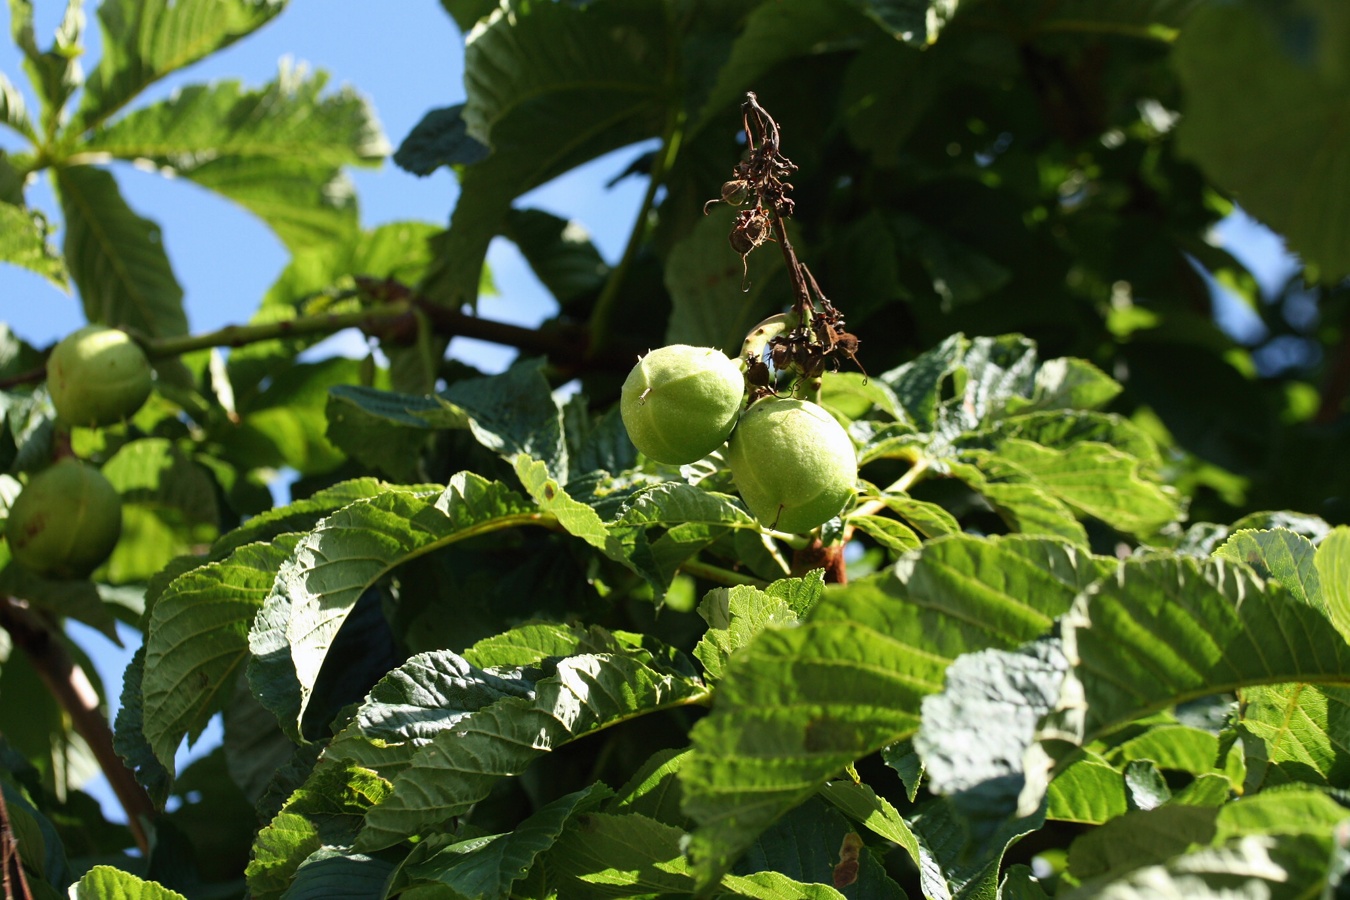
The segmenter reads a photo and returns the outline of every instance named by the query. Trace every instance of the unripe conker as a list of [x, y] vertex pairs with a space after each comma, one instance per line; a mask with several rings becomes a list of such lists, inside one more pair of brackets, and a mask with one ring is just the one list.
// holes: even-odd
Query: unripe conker
[[57, 579], [84, 578], [110, 555], [120, 536], [122, 521], [121, 500], [115, 488], [95, 467], [72, 458], [65, 458], [35, 475], [15, 500], [10, 510], [5, 532], [13, 560], [30, 572]]
[[627, 378], [622, 388], [620, 407], [622, 419], [632, 442], [647, 457], [666, 464], [678, 465], [696, 462], [722, 445], [735, 426], [745, 388], [744, 378], [738, 363], [716, 349], [677, 344], [657, 349], [642, 357]]
[[738, 490], [751, 513], [767, 527], [790, 533], [804, 533], [837, 516], [856, 489], [857, 472], [856, 449], [844, 428], [817, 404], [789, 398], [767, 398], [752, 405], [741, 418], [729, 443], [727, 461]]
[[72, 333], [57, 344], [47, 361], [47, 381], [52, 400], [60, 419], [70, 425], [96, 427], [115, 423], [133, 415], [149, 396], [152, 384], [151, 367], [143, 350], [123, 331], [99, 325], [89, 325]]

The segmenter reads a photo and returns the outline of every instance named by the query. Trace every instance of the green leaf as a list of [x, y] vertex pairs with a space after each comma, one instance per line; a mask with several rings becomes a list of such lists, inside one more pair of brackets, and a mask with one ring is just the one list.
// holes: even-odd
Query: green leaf
[[1085, 824], [1100, 825], [1125, 814], [1129, 811], [1121, 772], [1104, 758], [1096, 754], [1084, 751], [1081, 756], [1060, 770], [1049, 784], [1046, 793], [1046, 820], [1075, 822]]
[[[923, 723], [913, 739], [934, 793], [963, 795], [959, 807], [971, 806], [981, 793], [1004, 799], [1022, 793], [1025, 749], [1034, 741], [1040, 719], [1056, 707], [1067, 666], [1058, 639], [1039, 639], [1013, 651], [994, 648], [962, 655], [947, 670], [944, 690], [923, 700]], [[978, 832], [971, 837], [980, 841], [986, 836]]]
[[294, 363], [276, 374], [262, 392], [239, 399], [238, 405], [239, 422], [220, 432], [217, 439], [236, 465], [250, 468], [291, 467], [304, 474], [316, 474], [330, 471], [343, 461], [343, 454], [329, 439], [325, 430], [325, 407], [329, 392], [336, 387], [355, 383], [360, 377], [360, 361], [344, 357], [332, 357], [312, 363]]
[[1119, 816], [1073, 841], [1068, 858], [1069, 870], [1076, 879], [1082, 881], [1165, 861], [1183, 852], [1192, 845], [1207, 845], [1213, 842], [1217, 833], [1216, 810], [1184, 805], [1171, 805], [1145, 811], [1132, 811]]
[[147, 623], [146, 651], [142, 684], [142, 730], [159, 762], [172, 772], [175, 754], [185, 734], [195, 741], [214, 714], [223, 708], [248, 657], [248, 633], [250, 625], [272, 589], [277, 570], [293, 549], [299, 536], [293, 535], [268, 543], [243, 545], [219, 562], [209, 563], [175, 578], [154, 605]]
[[328, 74], [284, 65], [277, 79], [257, 90], [245, 90], [238, 81], [228, 80], [185, 87], [166, 99], [138, 109], [90, 135], [86, 148], [128, 160], [147, 159], [189, 178], [204, 159], [231, 156], [300, 160], [327, 171], [346, 165], [376, 163], [388, 150], [368, 102], [348, 86], [325, 96]]
[[113, 177], [105, 171], [87, 166], [68, 166], [53, 170], [66, 226], [64, 251], [88, 321], [135, 329], [153, 338], [185, 335], [189, 328], [182, 304], [182, 291], [172, 271], [158, 225], [137, 215], [124, 200]]
[[106, 865], [95, 865], [71, 888], [70, 897], [74, 900], [187, 900], [183, 896], [152, 881], [147, 881], [121, 869]]
[[1139, 460], [1105, 444], [1079, 442], [1064, 450], [1054, 450], [1022, 439], [1010, 439], [1000, 444], [996, 453], [999, 462], [1010, 464], [1053, 495], [1079, 512], [1096, 518], [1126, 534], [1151, 534], [1180, 516], [1179, 500], [1175, 491], [1141, 474]]
[[844, 371], [835, 373], [822, 382], [821, 404], [842, 414], [845, 419], [851, 420], [861, 418], [873, 409], [880, 409], [899, 421], [904, 418], [898, 399], [887, 385], [857, 372]]
[[1094, 32], [1171, 40], [1193, 12], [1204, 5], [1204, 0], [1063, 0], [1051, 9], [1036, 11], [1032, 24], [1036, 29], [1046, 32]]
[[500, 375], [459, 380], [432, 398], [346, 385], [331, 391], [327, 414], [334, 439], [359, 458], [402, 475], [412, 475], [415, 450], [433, 429], [467, 429], [478, 443], [510, 463], [521, 455], [546, 462], [552, 471], [566, 472], [568, 455], [560, 409], [543, 374], [539, 359], [518, 363]]
[[1010, 820], [980, 844], [971, 847], [963, 818], [957, 811], [952, 798], [941, 798], [927, 804], [909, 821], [920, 845], [919, 874], [925, 897], [950, 897], [954, 900], [972, 900], [994, 896], [1003, 855], [1011, 844], [1024, 835], [1039, 828], [1044, 822], [1041, 814]]
[[341, 732], [332, 739], [325, 751], [325, 758], [363, 766], [390, 778], [408, 766], [416, 752], [436, 734], [454, 726], [460, 719], [505, 697], [531, 697], [535, 684], [528, 678], [508, 672], [500, 675], [480, 669], [450, 651], [434, 651], [415, 655], [379, 681]]
[[539, 856], [553, 847], [570, 822], [595, 810], [611, 791], [597, 782], [582, 790], [568, 794], [542, 807], [508, 833], [463, 840], [438, 848], [425, 842], [415, 849], [402, 866], [400, 873], [412, 883], [437, 883], [447, 885], [458, 894], [469, 897], [508, 898], [514, 883], [526, 875]]
[[340, 171], [343, 165], [375, 163], [389, 152], [369, 104], [349, 87], [323, 97], [327, 74], [283, 67], [278, 79], [259, 90], [245, 92], [235, 80], [186, 87], [168, 99], [137, 110], [91, 136], [89, 148], [122, 159], [143, 160], [233, 198], [268, 222], [291, 251], [354, 235], [358, 229], [354, 199]]
[[917, 548], [921, 543], [919, 536], [907, 526], [892, 519], [879, 516], [861, 515], [850, 515], [847, 522], [869, 536], [878, 544], [893, 552], [901, 553]]
[[[846, 896], [860, 900], [904, 900], [905, 894], [889, 876], [877, 857], [863, 844], [847, 819], [836, 809], [817, 797], [812, 798], [783, 817], [748, 850], [737, 866], [738, 876], [773, 873], [802, 883], [832, 885]], [[850, 861], [845, 860], [845, 855], [855, 857]]]
[[107, 564], [107, 578], [114, 583], [143, 582], [165, 567], [176, 555], [185, 554], [216, 539], [219, 517], [215, 482], [206, 470], [189, 459], [166, 438], [144, 438], [126, 443], [103, 465], [102, 471], [122, 497], [123, 525], [122, 536]]
[[564, 310], [577, 301], [596, 294], [609, 277], [610, 270], [582, 224], [575, 220], [567, 220], [544, 211], [535, 209], [519, 210], [511, 209], [506, 216], [504, 235], [517, 245], [535, 275]]
[[548, 862], [578, 893], [602, 897], [626, 897], [653, 894], [689, 894], [696, 885], [681, 847], [684, 832], [679, 828], [636, 813], [623, 814], [591, 813], [571, 822], [548, 856]]
[[[1184, 772], [1197, 776], [1219, 770], [1221, 746], [1218, 736], [1201, 729], [1177, 723], [1165, 722], [1148, 727], [1143, 733], [1123, 741], [1105, 751], [1106, 758], [1116, 765], [1137, 760], [1149, 760], [1155, 762], [1160, 769]], [[1235, 789], [1241, 786], [1240, 780], [1232, 785]]]
[[389, 782], [358, 766], [337, 764], [324, 760], [305, 783], [289, 797], [282, 809], [255, 837], [251, 858], [245, 872], [251, 895], [260, 899], [280, 897], [299, 882], [295, 873], [324, 846], [349, 845], [359, 831], [366, 811], [390, 794]]
[[1330, 532], [1318, 545], [1314, 559], [1314, 563], [1321, 587], [1321, 602], [1340, 634], [1350, 640], [1350, 528], [1339, 526]]
[[858, 581], [828, 593], [798, 628], [765, 630], [729, 659], [712, 713], [692, 729], [694, 753], [680, 772], [687, 812], [700, 823], [689, 846], [701, 883], [715, 880], [762, 831], [856, 759], [915, 733], [922, 698], [941, 689], [946, 666], [960, 653], [987, 647], [1014, 647], [1047, 631], [1080, 591], [1103, 575], [1108, 564], [1058, 541], [1012, 537], [992, 541], [962, 535], [936, 540], [902, 559], [890, 573]]
[[1331, 858], [1332, 842], [1329, 836], [1297, 835], [1283, 838], [1252, 836], [1238, 839], [1217, 847], [1202, 848], [1173, 858], [1165, 863], [1134, 869], [1118, 878], [1105, 877], [1087, 882], [1076, 889], [1060, 895], [1068, 900], [1103, 898], [1110, 900], [1144, 900], [1166, 896], [1213, 900], [1238, 895], [1259, 896], [1320, 896], [1326, 880], [1326, 862]]
[[614, 814], [634, 814], [647, 817], [658, 822], [683, 828], [690, 823], [681, 811], [682, 796], [677, 775], [689, 753], [688, 749], [669, 749], [655, 752], [618, 792], [604, 811]]
[[99, 5], [103, 55], [88, 81], [73, 128], [82, 132], [103, 122], [153, 82], [204, 57], [253, 32], [283, 10], [286, 0], [110, 0]]
[[673, 306], [665, 334], [666, 344], [680, 343], [717, 348], [729, 355], [737, 354], [746, 333], [781, 302], [773, 288], [779, 284], [784, 269], [781, 255], [773, 252], [752, 254], [747, 275], [741, 259], [727, 242], [735, 212], [731, 207], [716, 207], [672, 248], [664, 269], [665, 285], [670, 294]]
[[942, 27], [955, 15], [960, 0], [855, 0], [855, 5], [861, 7], [867, 16], [877, 22], [893, 37], [917, 46], [925, 46], [935, 42]]
[[764, 75], [775, 66], [795, 57], [805, 56], [857, 34], [864, 34], [875, 26], [864, 16], [862, 8], [875, 4], [848, 0], [784, 0], [773, 3], [759, 3], [746, 17], [744, 27], [733, 43], [730, 56], [717, 72], [717, 79], [694, 122], [693, 130], [698, 131], [728, 107], [738, 107], [747, 90], [754, 88]]
[[1087, 545], [1087, 532], [1075, 517], [1072, 509], [1043, 486], [1032, 481], [1029, 473], [995, 456], [980, 454], [978, 466], [962, 463], [948, 463], [953, 476], [963, 481], [982, 495], [1011, 528], [1025, 534], [1061, 537], [1082, 545]]
[[1124, 561], [1114, 575], [1080, 598], [1064, 621], [1065, 650], [1073, 666], [1073, 677], [1086, 700], [1083, 733], [1091, 737], [1119, 723], [1180, 702], [1251, 685], [1301, 681], [1341, 681], [1350, 675], [1350, 644], [1319, 639], [1328, 626], [1325, 616], [1275, 584], [1264, 584], [1244, 568], [1222, 562], [1160, 557]]
[[933, 538], [960, 533], [962, 529], [954, 516], [945, 508], [935, 503], [915, 499], [907, 495], [886, 495], [880, 498], [888, 509], [896, 513], [925, 537]]
[[34, 876], [41, 878], [52, 888], [59, 890], [66, 889], [73, 879], [61, 834], [53, 823], [33, 802], [31, 798], [11, 781], [8, 773], [0, 781], [0, 786], [7, 813], [7, 830], [24, 850], [18, 857], [30, 879]]
[[1304, 684], [1247, 687], [1241, 691], [1240, 724], [1248, 769], [1248, 790], [1291, 783], [1341, 785], [1350, 773], [1350, 755], [1345, 748], [1350, 745], [1350, 688]]
[[14, 42], [24, 55], [24, 67], [36, 90], [42, 105], [42, 128], [48, 133], [54, 133], [62, 121], [66, 102], [83, 81], [83, 72], [78, 59], [84, 53], [83, 36], [85, 17], [81, 0], [67, 3], [50, 47], [44, 51], [37, 46], [34, 30], [32, 0], [10, 0], [11, 30]]
[[[606, 523], [611, 538], [604, 551], [613, 558], [622, 558], [645, 578], [656, 593], [656, 600], [663, 598], [679, 566], [731, 530], [759, 533], [760, 525], [732, 498], [681, 482], [664, 482], [640, 488], [627, 498], [616, 518]], [[653, 529], [665, 529], [655, 541], [649, 538]], [[620, 557], [615, 556], [614, 543], [622, 548]]]
[[464, 105], [459, 104], [448, 107], [430, 109], [404, 139], [393, 155], [394, 162], [403, 169], [421, 177], [430, 174], [443, 165], [449, 167], [479, 162], [488, 155], [488, 147], [469, 136], [462, 116]]
[[1268, 531], [1239, 531], [1233, 534], [1212, 553], [1214, 557], [1247, 564], [1263, 578], [1277, 580], [1296, 598], [1326, 613], [1319, 576], [1314, 559], [1317, 551], [1308, 539], [1282, 528]]
[[[1178, 135], [1180, 152], [1198, 162], [1216, 184], [1235, 195], [1246, 210], [1288, 238], [1290, 248], [1304, 257], [1328, 283], [1350, 273], [1350, 213], [1334, 193], [1318, 187], [1350, 180], [1350, 148], [1336, 137], [1338, 125], [1350, 114], [1350, 98], [1339, 52], [1350, 38], [1350, 23], [1335, 0], [1308, 0], [1285, 9], [1267, 11], [1250, 5], [1204, 6], [1187, 22], [1172, 56], [1186, 97]], [[1296, 28], [1318, 36], [1308, 57], [1301, 58], [1281, 36]]]
[[326, 847], [312, 853], [297, 870], [294, 881], [287, 889], [284, 895], [289, 900], [325, 900], [345, 894], [354, 897], [372, 897], [383, 892], [395, 867], [392, 861]]
[[[59, 617], [70, 617], [94, 628], [120, 646], [115, 627], [116, 622], [110, 607], [102, 601], [95, 583], [84, 579], [70, 581], [50, 580], [34, 574], [15, 563], [0, 568], [0, 589], [9, 596], [21, 598], [37, 608]], [[9, 551], [7, 545], [0, 553], [5, 562], [9, 562]]]
[[396, 776], [394, 794], [367, 814], [367, 826], [357, 843], [358, 849], [371, 850], [390, 846], [464, 813], [485, 796], [499, 778], [520, 773], [538, 756], [587, 734], [633, 717], [706, 700], [708, 689], [691, 678], [661, 673], [628, 653], [573, 656], [558, 663], [554, 674], [537, 682], [533, 698], [504, 698], [457, 721], [452, 729], [440, 732], [414, 756], [411, 766]]
[[369, 500], [357, 501], [321, 521], [315, 529], [303, 536], [279, 571], [274, 587], [251, 631], [249, 679], [258, 698], [278, 716], [284, 730], [295, 736], [332, 642], [359, 597], [383, 575], [407, 560], [481, 532], [537, 521], [537, 509], [510, 489], [469, 472], [454, 476], [442, 493], [393, 490]]
[[[69, 281], [64, 259], [50, 243], [53, 230], [46, 218], [40, 211], [32, 210], [0, 200], [0, 261], [23, 267], [40, 275], [58, 287], [68, 291]], [[0, 167], [7, 165], [0, 154]]]
[[705, 595], [698, 608], [699, 615], [707, 622], [709, 627], [693, 651], [695, 657], [702, 663], [709, 681], [718, 681], [724, 673], [726, 664], [733, 654], [748, 644], [755, 636], [766, 628], [789, 627], [798, 623], [798, 615], [781, 599], [751, 586], [739, 585], [728, 588], [717, 588]]
[[463, 113], [468, 135], [492, 148], [491, 156], [466, 168], [439, 265], [423, 288], [439, 302], [455, 307], [475, 302], [488, 241], [500, 232], [513, 198], [586, 161], [623, 146], [660, 134], [665, 126], [669, 70], [664, 6], [656, 0], [602, 0], [584, 5], [512, 2], [471, 33], [465, 56], [466, 103]]
[[828, 782], [820, 789], [820, 796], [838, 808], [848, 816], [882, 837], [904, 847], [917, 865], [920, 859], [920, 852], [916, 838], [908, 825], [889, 801], [877, 795], [873, 789], [865, 784], [848, 780]]

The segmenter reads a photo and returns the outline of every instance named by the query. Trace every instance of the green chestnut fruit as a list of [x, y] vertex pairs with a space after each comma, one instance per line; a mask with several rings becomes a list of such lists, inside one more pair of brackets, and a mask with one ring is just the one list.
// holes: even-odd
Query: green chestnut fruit
[[731, 433], [739, 414], [745, 389], [744, 378], [739, 363], [715, 349], [676, 344], [657, 349], [642, 357], [626, 379], [622, 389], [620, 407], [622, 419], [632, 442], [647, 457], [666, 464], [681, 465], [698, 461], [722, 445]]
[[144, 351], [123, 331], [99, 325], [89, 325], [72, 333], [57, 344], [47, 361], [47, 381], [52, 400], [60, 419], [70, 425], [97, 427], [112, 424], [130, 417], [141, 407], [152, 390], [152, 371]]
[[789, 533], [805, 533], [840, 514], [846, 502], [856, 492], [857, 464], [855, 448], [845, 429], [819, 405], [795, 399], [769, 398], [754, 403], [742, 416], [729, 442], [727, 461], [739, 493], [752, 514], [765, 526]]
[[84, 578], [110, 555], [120, 536], [122, 523], [121, 499], [113, 485], [93, 466], [72, 458], [65, 458], [34, 476], [15, 500], [10, 510], [5, 532], [13, 560], [27, 570], [43, 576], [58, 579]]

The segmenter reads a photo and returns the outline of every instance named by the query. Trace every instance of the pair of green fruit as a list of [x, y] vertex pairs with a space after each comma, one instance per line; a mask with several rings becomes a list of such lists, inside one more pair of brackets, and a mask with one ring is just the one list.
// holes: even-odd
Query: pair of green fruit
[[[33, 476], [12, 505], [4, 528], [12, 559], [27, 570], [48, 577], [62, 579], [86, 577], [110, 555], [120, 536], [122, 523], [121, 499], [112, 484], [93, 466], [67, 456]], [[148, 398], [152, 385], [151, 367], [143, 350], [122, 331], [92, 324], [69, 335], [56, 346], [47, 361], [47, 385], [59, 419], [66, 424], [93, 427], [108, 425], [132, 416]]]
[[740, 364], [714, 349], [678, 344], [655, 350], [641, 358], [624, 383], [619, 406], [630, 439], [644, 455], [661, 463], [680, 465], [698, 461], [727, 442], [726, 459], [739, 493], [753, 515], [768, 527], [791, 533], [804, 533], [838, 515], [856, 490], [857, 464], [855, 448], [845, 429], [819, 405], [796, 399], [772, 397], [759, 400], [741, 413], [746, 384]]

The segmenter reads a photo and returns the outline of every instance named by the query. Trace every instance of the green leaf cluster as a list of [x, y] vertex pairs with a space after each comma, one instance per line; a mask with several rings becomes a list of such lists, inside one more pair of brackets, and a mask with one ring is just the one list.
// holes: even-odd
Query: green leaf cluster
[[[1346, 890], [1350, 720], [1350, 540], [1343, 377], [1346, 257], [1343, 141], [1349, 17], [1331, 0], [1002, 3], [991, 0], [441, 0], [464, 37], [465, 85], [410, 132], [393, 159], [416, 177], [448, 166], [461, 187], [447, 227], [401, 221], [362, 231], [346, 168], [377, 163], [389, 150], [365, 99], [321, 73], [286, 67], [266, 86], [219, 80], [144, 102], [145, 88], [265, 26], [286, 5], [276, 0], [107, 0], [97, 8], [104, 54], [83, 75], [83, 6], [71, 1], [48, 46], [39, 45], [29, 0], [10, 0], [12, 30], [36, 104], [0, 75], [0, 120], [26, 147], [0, 155], [0, 257], [78, 291], [88, 319], [130, 328], [158, 363], [155, 395], [131, 420], [98, 430], [59, 426], [39, 376], [42, 353], [0, 324], [0, 518], [34, 472], [66, 453], [96, 462], [123, 499], [123, 540], [91, 580], [53, 581], [23, 571], [0, 543], [0, 836], [18, 839], [12, 872], [38, 897], [879, 898], [1337, 896]], [[803, 387], [845, 428], [860, 462], [857, 491], [834, 520], [803, 536], [768, 530], [746, 511], [720, 451], [686, 467], [640, 459], [616, 411], [620, 383], [637, 353], [673, 340], [734, 350], [757, 322], [827, 291], [859, 350]], [[124, 200], [117, 177], [124, 162], [186, 178], [247, 208], [273, 229], [291, 258], [246, 323], [192, 336], [158, 225]], [[778, 117], [796, 206], [775, 237], [742, 259], [725, 242], [737, 212], [705, 204], [734, 170], [747, 90]], [[569, 216], [517, 205], [534, 187], [625, 147], [646, 191], [625, 248], [611, 260]], [[1290, 286], [1262, 293], [1251, 270], [1210, 238], [1235, 203], [1281, 230], [1304, 260]], [[485, 251], [510, 240], [556, 303], [556, 317], [531, 330], [489, 319]], [[88, 658], [66, 623], [141, 637], [110, 736]], [[447, 352], [463, 329], [521, 350], [507, 370], [487, 375]], [[109, 823], [80, 785], [98, 769], [117, 775], [133, 827]], [[1216, 323], [1219, 296], [1247, 303], [1264, 336], [1239, 339]], [[371, 341], [366, 359], [323, 358], [315, 344], [353, 326]], [[26, 204], [31, 178], [46, 174], [57, 189], [62, 230]], [[222, 745], [180, 772], [174, 759], [221, 721]], [[272, 498], [278, 470], [295, 472], [288, 500]]]

